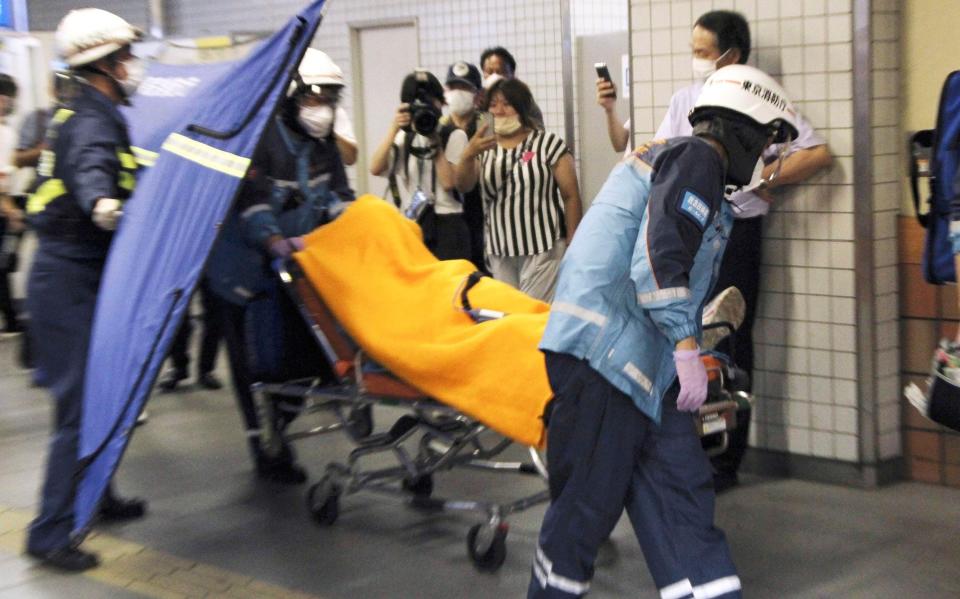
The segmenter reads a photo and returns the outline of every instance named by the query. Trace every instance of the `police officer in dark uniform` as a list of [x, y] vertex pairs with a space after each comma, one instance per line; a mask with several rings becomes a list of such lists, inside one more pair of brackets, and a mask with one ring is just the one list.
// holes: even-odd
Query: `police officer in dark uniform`
[[[283, 484], [299, 484], [307, 480], [304, 470], [295, 462], [292, 450], [286, 445], [275, 455], [268, 455], [260, 443], [261, 423], [250, 388], [255, 381], [279, 381], [330, 374], [325, 359], [301, 315], [283, 291], [270, 267], [271, 260], [286, 257], [303, 246], [301, 236], [341, 214], [345, 203], [354, 199], [334, 135], [336, 107], [344, 83], [340, 69], [321, 51], [310, 48], [299, 66], [298, 78], [276, 116], [268, 125], [254, 158], [234, 209], [227, 219], [206, 267], [210, 288], [218, 299], [235, 394], [241, 411], [258, 477]], [[298, 412], [299, 403], [272, 397], [278, 418], [264, 425], [282, 430]]]
[[[124, 202], [133, 194], [137, 166], [131, 151], [126, 123], [116, 106], [127, 101], [142, 76], [142, 68], [131, 52], [131, 44], [143, 34], [117, 15], [98, 9], [73, 10], [62, 19], [56, 34], [58, 52], [70, 67], [73, 83], [69, 98], [53, 117], [47, 132], [47, 148], [42, 153], [35, 190], [28, 200], [27, 217], [37, 233], [39, 244], [28, 281], [27, 304], [31, 317], [30, 334], [37, 368], [35, 381], [51, 390], [55, 400], [55, 429], [51, 441], [39, 515], [30, 525], [26, 552], [61, 570], [78, 571], [97, 566], [97, 556], [79, 549], [71, 537], [78, 470], [78, 445], [86, 366], [97, 293], [113, 233], [121, 217]], [[145, 501], [120, 499], [109, 489], [99, 509], [100, 518], [121, 519], [141, 517], [145, 512]]]

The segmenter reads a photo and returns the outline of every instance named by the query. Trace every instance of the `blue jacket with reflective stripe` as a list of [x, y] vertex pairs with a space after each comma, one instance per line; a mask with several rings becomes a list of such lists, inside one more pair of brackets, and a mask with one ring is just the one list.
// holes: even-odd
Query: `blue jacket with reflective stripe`
[[91, 220], [92, 208], [99, 198], [127, 199], [132, 195], [136, 165], [131, 151], [126, 121], [112, 100], [87, 83], [78, 81], [75, 96], [66, 102], [63, 120], [48, 127], [46, 141], [48, 148], [41, 157], [34, 195], [52, 187], [43, 185], [49, 181], [62, 181], [62, 193], [48, 192], [49, 198], [32, 197], [28, 204], [29, 221], [36, 230], [45, 250], [66, 258], [80, 260], [105, 260], [113, 234], [96, 226]]
[[251, 164], [235, 205], [226, 219], [208, 262], [207, 275], [212, 289], [220, 296], [238, 305], [243, 305], [272, 286], [276, 278], [269, 268], [269, 258], [265, 244], [271, 236], [278, 235], [286, 238], [303, 235], [338, 216], [354, 196], [341, 158], [333, 137], [323, 140], [314, 139], [295, 130], [279, 115], [268, 124]]
[[632, 398], [640, 410], [659, 423], [662, 397], [676, 376], [672, 353], [677, 340], [702, 336], [701, 316], [703, 304], [714, 284], [733, 220], [733, 212], [724, 198], [724, 166], [716, 150], [701, 138], [685, 137], [646, 145], [615, 167], [580, 224], [562, 262], [554, 301], [540, 350], [571, 354], [585, 360], [614, 386]]

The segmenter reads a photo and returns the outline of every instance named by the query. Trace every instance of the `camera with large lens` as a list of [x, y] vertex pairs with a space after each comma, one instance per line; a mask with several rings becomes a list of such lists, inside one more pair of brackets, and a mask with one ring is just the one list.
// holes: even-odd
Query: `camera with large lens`
[[417, 98], [411, 106], [411, 118], [414, 131], [419, 134], [425, 136], [431, 135], [436, 129], [442, 112], [436, 108], [431, 102], [424, 102]]
[[434, 99], [438, 95], [442, 98], [443, 90], [436, 78], [424, 69], [417, 69], [404, 84], [403, 96], [408, 103], [411, 116], [411, 125], [414, 131], [420, 135], [429, 136], [435, 132], [442, 114], [440, 109], [435, 106]]

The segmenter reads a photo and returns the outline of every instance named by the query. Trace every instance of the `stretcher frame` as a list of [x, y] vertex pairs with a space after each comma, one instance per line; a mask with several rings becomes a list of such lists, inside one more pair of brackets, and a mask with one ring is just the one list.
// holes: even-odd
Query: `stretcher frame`
[[[344, 430], [356, 445], [344, 462], [330, 462], [322, 478], [310, 487], [307, 494], [307, 506], [317, 524], [331, 525], [338, 519], [340, 499], [364, 490], [401, 498], [417, 509], [440, 512], [468, 512], [482, 514], [483, 521], [471, 527], [467, 536], [468, 553], [477, 569], [495, 572], [506, 558], [507, 517], [548, 501], [545, 464], [536, 448], [528, 447], [528, 461], [505, 461], [497, 458], [515, 442], [506, 438], [488, 439], [488, 427], [452, 408], [432, 399], [386, 372], [370, 372], [371, 360], [339, 328], [332, 314], [295, 261], [276, 264], [280, 278], [333, 368], [337, 381], [302, 379], [281, 383], [257, 383], [251, 386], [261, 419], [261, 440], [267, 453], [277, 455], [283, 444]], [[543, 489], [507, 502], [484, 501], [475, 499], [446, 499], [433, 496], [433, 474], [464, 468], [536, 477], [544, 481]], [[303, 404], [295, 409], [301, 414], [334, 415], [334, 421], [304, 430], [280, 431], [270, 424], [276, 421], [276, 410], [285, 408], [267, 397], [271, 395], [303, 399]], [[385, 432], [373, 433], [372, 408], [378, 405], [403, 408], [407, 411]], [[367, 467], [368, 457], [390, 455], [394, 463], [388, 466]]]
[[[261, 443], [268, 455], [278, 455], [284, 444], [343, 430], [355, 443], [345, 462], [329, 462], [323, 476], [307, 490], [306, 505], [317, 524], [328, 526], [337, 522], [341, 498], [363, 491], [401, 498], [414, 508], [427, 511], [479, 513], [484, 519], [470, 528], [467, 535], [468, 554], [479, 571], [496, 571], [505, 561], [509, 516], [549, 501], [546, 465], [537, 448], [528, 447], [528, 461], [504, 461], [496, 459], [515, 442], [507, 438], [488, 441], [488, 427], [453, 408], [432, 399], [386, 372], [367, 372], [372, 362], [338, 326], [333, 316], [294, 260], [275, 264], [281, 282], [299, 310], [333, 368], [337, 381], [308, 378], [279, 383], [254, 383], [252, 390], [261, 419]], [[448, 499], [433, 497], [433, 474], [464, 468], [539, 477], [544, 483], [543, 490], [503, 503], [470, 499]], [[729, 431], [736, 427], [736, 411], [749, 405], [753, 398], [742, 391], [728, 389], [728, 361], [720, 354], [710, 354], [714, 361], [707, 363], [711, 392], [696, 421], [700, 438], [718, 440], [704, 448], [710, 456], [727, 451]], [[333, 415], [333, 421], [300, 430], [280, 430], [274, 426], [279, 410], [294, 410], [298, 416], [313, 414]], [[376, 405], [405, 408], [405, 413], [386, 432], [373, 433], [372, 408]], [[369, 457], [388, 454], [395, 460], [391, 466], [365, 467]], [[303, 403], [293, 407], [271, 400], [269, 396], [295, 398]], [[730, 323], [715, 323], [707, 326], [734, 329]], [[409, 449], [415, 435], [419, 434], [415, 453]]]

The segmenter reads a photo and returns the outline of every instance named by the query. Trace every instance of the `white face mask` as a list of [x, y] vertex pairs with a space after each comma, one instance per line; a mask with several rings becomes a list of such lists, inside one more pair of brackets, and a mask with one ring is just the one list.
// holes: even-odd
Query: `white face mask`
[[717, 64], [731, 50], [729, 49], [714, 60], [704, 58], [692, 57], [692, 69], [694, 77], [700, 80], [704, 80], [711, 76], [718, 69]]
[[518, 131], [522, 125], [518, 115], [511, 115], [513, 116], [497, 117], [494, 118], [494, 130], [497, 135], [508, 136]]
[[496, 73], [492, 73], [484, 78], [482, 82], [482, 85], [485, 90], [489, 90], [496, 82], [504, 78], [504, 77]]
[[445, 92], [445, 100], [450, 109], [451, 113], [458, 116], [463, 116], [470, 113], [474, 108], [474, 101], [475, 95], [469, 91], [463, 90], [449, 90]]
[[298, 121], [307, 133], [312, 137], [318, 139], [325, 139], [330, 133], [333, 126], [335, 113], [333, 108], [327, 104], [320, 106], [301, 106], [299, 110]]
[[128, 98], [134, 95], [141, 84], [145, 76], [145, 66], [141, 59], [135, 57], [123, 62], [127, 75], [125, 79], [117, 81]]

